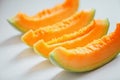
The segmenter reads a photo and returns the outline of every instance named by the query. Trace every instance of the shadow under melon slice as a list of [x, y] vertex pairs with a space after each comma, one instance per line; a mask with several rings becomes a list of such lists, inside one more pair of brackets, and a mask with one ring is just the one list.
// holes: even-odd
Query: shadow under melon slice
[[[43, 56], [44, 57], [48, 58], [49, 57], [49, 53], [57, 47], [61, 46], [66, 48], [69, 49], [79, 47], [77, 46], [81, 47], [89, 43], [95, 39], [97, 39], [101, 37], [107, 33], [109, 26], [109, 21], [106, 19], [102, 20], [96, 20], [92, 21], [89, 25], [85, 26], [88, 28], [90, 27], [93, 28], [88, 31], [84, 31], [82, 32], [81, 30], [81, 34], [85, 34], [80, 36], [79, 36], [71, 40], [66, 41], [54, 44], [46, 44], [48, 43], [43, 40], [41, 40], [37, 42], [34, 44], [34, 48], [35, 52]], [[85, 27], [83, 27], [83, 31], [84, 29]], [[75, 33], [74, 31], [73, 35]], [[85, 30], [87, 30], [86, 28]]]
[[59, 66], [64, 69], [72, 72], [84, 72], [93, 70], [102, 66], [114, 59], [118, 54], [120, 51], [120, 23], [118, 24], [117, 25], [116, 30], [108, 35], [106, 35], [99, 39], [95, 40], [88, 44], [83, 47], [79, 47], [75, 49], [67, 49], [63, 47], [59, 47], [55, 49], [50, 53], [50, 57], [49, 58], [52, 63]]
[[59, 4], [53, 7], [53, 8], [42, 10], [44, 11], [41, 11], [33, 16], [30, 16], [26, 14], [20, 12], [15, 16], [11, 18], [8, 19], [8, 21], [9, 23], [20, 31], [23, 32], [25, 32], [31, 29], [34, 30], [39, 29], [37, 28], [43, 27], [49, 25], [51, 25], [66, 18], [70, 16], [76, 12], [79, 6], [79, 0], [65, 0], [65, 2], [61, 4]]
[[36, 43], [38, 40], [43, 39], [44, 41], [48, 41], [54, 38], [56, 38], [62, 36], [63, 34], [67, 34], [75, 31], [83, 27], [88, 24], [92, 21], [94, 17], [95, 11], [94, 9], [89, 9], [91, 10], [82, 10], [78, 13], [77, 13], [66, 19], [62, 21], [57, 23], [50, 26], [47, 26], [43, 28], [40, 28], [36, 30], [35, 31], [31, 30], [25, 33], [22, 37], [22, 41], [26, 43], [27, 45], [31, 46], [35, 45], [33, 44]]

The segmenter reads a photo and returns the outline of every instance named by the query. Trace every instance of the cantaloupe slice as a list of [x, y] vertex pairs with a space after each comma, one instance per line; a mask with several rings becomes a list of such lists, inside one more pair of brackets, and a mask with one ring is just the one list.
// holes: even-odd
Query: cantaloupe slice
[[23, 42], [24, 42], [30, 46], [34, 46], [32, 45], [38, 41], [38, 40], [43, 39], [44, 41], [48, 41], [52, 39], [56, 38], [63, 35], [63, 34], [67, 34], [75, 31], [83, 27], [92, 21], [94, 17], [95, 11], [94, 9], [89, 9], [91, 10], [82, 10], [78, 13], [77, 13], [70, 17], [64, 20], [53, 25], [44, 27], [45, 28], [40, 28], [36, 30], [35, 31], [31, 30], [24, 34], [22, 37]]
[[57, 65], [61, 67], [66, 70], [74, 72], [83, 72], [93, 70], [109, 62], [114, 58], [116, 57], [116, 56], [120, 51], [120, 23], [116, 25], [118, 26], [117, 27], [115, 31], [108, 35], [106, 35], [103, 37], [97, 40], [92, 41], [92, 42], [87, 45], [83, 47], [81, 47], [74, 49], [69, 49], [69, 50], [63, 47], [59, 47], [54, 50], [50, 53], [50, 60], [52, 63]]
[[[81, 47], [87, 44], [95, 39], [97, 39], [101, 37], [107, 33], [109, 25], [109, 21], [107, 19], [103, 20], [96, 20], [90, 23], [92, 24], [89, 25], [85, 27], [89, 28], [93, 28], [88, 31], [84, 31], [80, 33], [85, 35], [78, 36], [78, 37], [71, 40], [66, 41], [64, 42], [53, 44], [50, 45], [45, 42], [42, 40], [39, 41], [34, 44], [34, 49], [36, 52], [37, 53], [43, 56], [44, 57], [48, 58], [49, 57], [49, 53], [54, 49], [59, 46], [60, 46], [64, 47], [68, 49], [75, 48], [79, 46], [81, 46]], [[85, 30], [87, 30], [86, 28]], [[73, 32], [72, 34], [74, 34]]]
[[29, 16], [23, 13], [19, 13], [15, 16], [9, 19], [8, 18], [8, 22], [14, 26], [16, 28], [22, 32], [25, 32], [31, 29], [34, 30], [39, 29], [37, 28], [42, 27], [53, 24], [66, 18], [70, 16], [77, 11], [77, 10], [79, 6], [79, 0], [65, 0], [65, 2], [61, 4], [59, 4], [54, 7], [50, 9], [46, 9], [40, 12], [33, 16]]

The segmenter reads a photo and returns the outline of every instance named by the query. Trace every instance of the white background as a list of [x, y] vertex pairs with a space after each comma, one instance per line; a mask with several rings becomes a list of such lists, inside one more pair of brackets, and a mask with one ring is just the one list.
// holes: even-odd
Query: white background
[[[52, 65], [49, 61], [44, 58], [41, 57], [34, 53], [34, 51], [23, 43], [20, 39], [20, 38], [22, 34], [11, 26], [6, 20], [8, 18], [15, 15], [17, 12], [21, 11], [29, 15], [33, 15], [42, 10], [48, 8], [52, 7], [56, 4], [61, 3], [65, 0], [0, 0], [0, 80], [120, 80], [120, 56], [119, 56], [111, 62], [100, 68], [96, 70], [90, 72], [84, 73], [72, 73], [65, 71], [62, 69], [56, 66]], [[110, 22], [110, 26], [109, 31], [110, 32], [114, 30], [117, 22], [120, 22], [120, 0], [81, 0], [80, 3], [79, 11], [82, 9], [88, 9], [92, 8], [96, 9], [96, 14], [95, 18], [97, 19], [101, 18], [100, 19], [108, 18]]]

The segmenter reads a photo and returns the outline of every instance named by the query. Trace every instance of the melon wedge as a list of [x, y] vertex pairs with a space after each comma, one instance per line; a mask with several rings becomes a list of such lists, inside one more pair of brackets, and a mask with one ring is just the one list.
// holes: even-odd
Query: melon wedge
[[54, 8], [46, 9], [38, 13], [33, 16], [28, 16], [27, 14], [21, 13], [21, 12], [17, 14], [17, 15], [13, 17], [8, 19], [8, 22], [14, 26], [14, 27], [22, 32], [25, 32], [31, 29], [34, 30], [38, 29], [39, 27], [43, 27], [49, 25], [51, 25], [66, 18], [70, 16], [77, 11], [79, 4], [79, 0], [65, 0], [65, 2], [61, 4], [59, 4], [53, 7]]
[[[88, 26], [84, 27], [83, 28], [82, 30], [84, 31], [79, 31], [79, 30], [73, 33], [68, 34], [68, 36], [75, 33], [79, 32], [79, 34], [84, 34], [82, 35], [77, 37], [72, 39], [73, 40], [66, 40], [66, 41], [54, 44], [47, 44], [47, 42], [45, 42], [42, 40], [39, 41], [34, 44], [34, 48], [35, 52], [41, 55], [46, 58], [50, 57], [49, 56], [49, 53], [54, 49], [59, 46], [60, 46], [64, 47], [68, 49], [75, 48], [79, 46], [81, 46], [81, 47], [87, 44], [95, 39], [97, 39], [101, 37], [107, 33], [109, 25], [109, 21], [106, 19], [102, 20], [95, 20], [91, 22]], [[92, 29], [89, 29], [90, 28]]]
[[50, 55], [50, 60], [53, 64], [57, 65], [66, 70], [73, 72], [84, 72], [93, 70], [100, 67], [109, 62], [117, 56], [120, 51], [120, 23], [118, 24], [117, 25], [116, 30], [110, 34], [108, 35], [106, 35], [99, 39], [93, 41], [87, 45], [83, 47], [79, 47], [75, 49], [67, 49], [63, 47], [58, 47], [51, 52]]
[[82, 10], [78, 13], [77, 13], [70, 17], [62, 21], [57, 23], [50, 26], [47, 26], [43, 28], [40, 28], [36, 30], [35, 31], [31, 30], [25, 33], [22, 37], [22, 41], [26, 43], [27, 45], [32, 46], [34, 46], [32, 45], [38, 41], [38, 40], [43, 39], [44, 41], [48, 41], [55, 38], [62, 36], [63, 34], [67, 34], [75, 31], [83, 27], [92, 21], [94, 17], [95, 11], [94, 9], [89, 9], [91, 10]]

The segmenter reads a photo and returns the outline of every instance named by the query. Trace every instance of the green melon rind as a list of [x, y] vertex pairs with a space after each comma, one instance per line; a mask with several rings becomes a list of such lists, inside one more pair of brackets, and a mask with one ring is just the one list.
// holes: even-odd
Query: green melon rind
[[50, 55], [49, 60], [50, 60], [52, 64], [53, 62], [53, 64], [58, 66], [62, 68], [67, 71], [72, 72], [88, 72], [99, 68], [110, 62], [118, 55], [120, 51], [118, 51], [111, 56], [103, 60], [101, 63], [99, 62], [95, 64], [88, 66], [86, 66], [80, 69], [81, 68], [77, 69], [73, 69], [68, 67], [63, 66], [65, 65], [59, 62], [61, 61], [57, 60], [59, 59], [55, 57], [55, 54], [57, 53], [51, 52]]
[[14, 19], [14, 17], [7, 19], [8, 23], [14, 27], [14, 28], [23, 33], [27, 32], [25, 30], [21, 28], [21, 26], [16, 23]]

